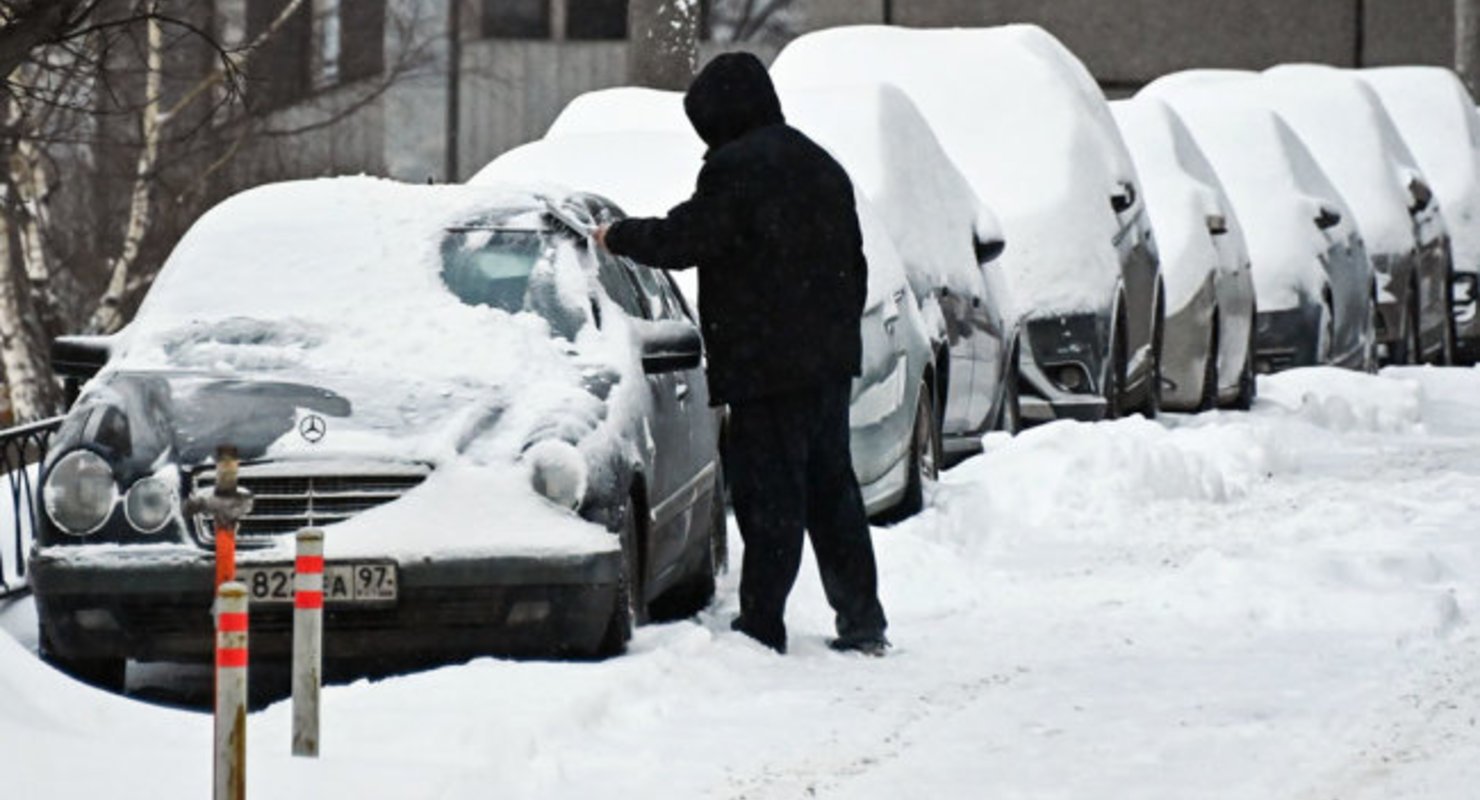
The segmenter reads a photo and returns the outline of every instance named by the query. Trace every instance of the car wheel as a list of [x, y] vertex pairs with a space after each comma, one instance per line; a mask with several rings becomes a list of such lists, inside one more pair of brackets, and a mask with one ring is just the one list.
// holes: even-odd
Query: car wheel
[[1404, 365], [1419, 364], [1422, 360], [1421, 330], [1420, 331], [1416, 290], [1410, 286], [1408, 300], [1398, 347], [1391, 360], [1393, 364]]
[[1106, 405], [1105, 418], [1113, 420], [1122, 416], [1123, 410], [1127, 365], [1127, 346], [1125, 338], [1123, 319], [1117, 321], [1116, 327], [1112, 342], [1110, 370], [1106, 380], [1104, 396]]
[[618, 655], [625, 651], [635, 626], [645, 621], [645, 606], [642, 602], [642, 577], [638, 559], [639, 525], [637, 518], [637, 504], [629, 498], [623, 510], [623, 520], [619, 535], [621, 562], [612, 610], [598, 653], [603, 656]]
[[1217, 366], [1219, 350], [1218, 318], [1216, 313], [1213, 318], [1202, 381], [1201, 398], [1198, 408], [1200, 412], [1215, 410], [1218, 404], [1218, 385], [1219, 375]]
[[690, 617], [702, 611], [712, 601], [716, 588], [716, 576], [727, 564], [727, 534], [723, 476], [717, 464], [714, 481], [710, 517], [704, 540], [705, 546], [698, 566], [692, 574], [654, 600], [651, 606], [650, 619], [669, 621]]
[[1148, 419], [1155, 419], [1161, 410], [1162, 386], [1161, 356], [1162, 350], [1162, 327], [1159, 321], [1153, 333], [1150, 353], [1151, 367], [1150, 373], [1147, 377], [1143, 401], [1139, 410], [1142, 416]]
[[1022, 430], [1022, 422], [1019, 378], [1016, 365], [1017, 358], [1015, 353], [1005, 371], [1002, 407], [999, 410], [996, 429], [1011, 434], [1016, 434]]
[[1257, 378], [1254, 366], [1256, 341], [1255, 334], [1256, 327], [1252, 320], [1257, 318], [1255, 313], [1251, 313], [1251, 321], [1248, 346], [1240, 374], [1238, 392], [1233, 407], [1238, 410], [1246, 411], [1252, 409], [1257, 393]]
[[941, 448], [929, 381], [922, 381], [919, 391], [910, 445], [908, 482], [903, 497], [891, 516], [891, 521], [897, 521], [919, 512], [924, 506], [925, 486], [937, 481], [941, 456]]
[[126, 686], [126, 658], [66, 658], [56, 654], [42, 626], [39, 633], [39, 654], [42, 660], [75, 679], [106, 691], [123, 694]]

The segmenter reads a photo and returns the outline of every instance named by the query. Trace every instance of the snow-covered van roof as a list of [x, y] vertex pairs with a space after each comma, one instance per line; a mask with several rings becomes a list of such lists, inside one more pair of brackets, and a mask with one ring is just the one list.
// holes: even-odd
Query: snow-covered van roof
[[791, 90], [786, 86], [778, 87], [787, 121], [831, 152], [846, 169], [857, 191], [865, 195], [886, 226], [905, 263], [916, 296], [932, 296], [941, 286], [969, 294], [981, 287], [982, 275], [973, 244], [974, 237], [984, 241], [1002, 237], [999, 223], [944, 152], [928, 124], [907, 96], [894, 85], [876, 83], [832, 88]]
[[1324, 203], [1341, 213], [1342, 220], [1328, 232], [1343, 241], [1355, 233], [1354, 219], [1345, 201], [1298, 136], [1279, 115], [1241, 95], [1254, 90], [1250, 81], [1211, 86], [1155, 81], [1136, 97], [1156, 97], [1167, 101], [1182, 118], [1218, 174], [1242, 224], [1253, 268], [1252, 272], [1261, 311], [1273, 311], [1296, 307], [1302, 299], [1317, 300], [1326, 279], [1321, 259], [1326, 254], [1327, 240], [1313, 222]]
[[1445, 68], [1413, 66], [1367, 69], [1356, 72], [1379, 96], [1437, 196], [1451, 236], [1456, 269], [1473, 272], [1480, 269], [1480, 117], [1469, 94], [1454, 73]]
[[916, 30], [877, 26], [835, 28], [804, 35], [786, 46], [772, 66], [773, 78], [788, 90], [867, 81], [894, 83], [910, 97], [974, 190], [1000, 217], [1007, 246], [1001, 261], [1018, 311], [1049, 313], [1096, 308], [1110, 295], [1120, 274], [1119, 259], [1112, 241], [1119, 227], [1108, 202], [1121, 181], [1134, 180], [1134, 170], [1102, 99], [1085, 82], [1087, 74], [1063, 46], [1038, 27], [1025, 26], [964, 30]]
[[1312, 65], [1286, 65], [1268, 69], [1258, 78], [1259, 97], [1282, 116], [1301, 137], [1353, 209], [1370, 253], [1377, 255], [1405, 254], [1416, 246], [1413, 220], [1407, 209], [1413, 200], [1407, 188], [1411, 180], [1421, 175], [1416, 162], [1376, 94], [1359, 79], [1348, 72], [1331, 67]]
[[[1165, 101], [1149, 96], [1110, 104], [1143, 183], [1149, 213], [1159, 246], [1168, 309], [1183, 307], [1207, 277], [1225, 259], [1231, 260], [1227, 268], [1236, 268], [1249, 260], [1238, 215], [1215, 170], [1179, 116]], [[1206, 222], [1213, 215], [1223, 216], [1228, 229], [1216, 244]]]
[[618, 87], [584, 93], [571, 100], [552, 123], [544, 137], [551, 138], [583, 134], [625, 131], [665, 131], [689, 136], [702, 147], [702, 142], [692, 128], [683, 109], [683, 93], [638, 87]]

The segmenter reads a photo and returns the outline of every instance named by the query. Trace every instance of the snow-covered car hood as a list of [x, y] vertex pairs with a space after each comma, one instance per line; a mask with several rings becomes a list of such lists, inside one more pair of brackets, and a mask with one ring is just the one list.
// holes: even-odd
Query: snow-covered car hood
[[1000, 218], [1006, 242], [1002, 265], [1017, 310], [1047, 313], [1104, 309], [1122, 272], [1113, 240], [1120, 228], [1108, 201], [1121, 182], [1135, 182], [1134, 170], [1103, 100], [1079, 62], [1049, 34], [1031, 25], [988, 29], [910, 30], [879, 26], [843, 27], [807, 34], [788, 44], [771, 67], [777, 83], [793, 90], [870, 81], [892, 83], [904, 91], [930, 123], [936, 136], [973, 188]]

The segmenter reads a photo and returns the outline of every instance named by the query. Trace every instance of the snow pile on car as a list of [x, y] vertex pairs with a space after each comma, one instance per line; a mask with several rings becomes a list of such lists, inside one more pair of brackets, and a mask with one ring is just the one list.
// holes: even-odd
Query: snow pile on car
[[[931, 297], [942, 287], [970, 295], [980, 290], [982, 275], [972, 242], [1003, 238], [999, 222], [988, 207], [983, 204], [943, 150], [927, 122], [904, 93], [891, 84], [865, 84], [822, 89], [790, 89], [781, 77], [778, 88], [787, 122], [829, 150], [849, 174], [856, 191], [864, 194], [881, 218], [906, 265], [912, 289], [918, 297]], [[998, 304], [1009, 307], [1005, 297]]]
[[1480, 269], [1480, 117], [1468, 93], [1453, 72], [1439, 67], [1393, 67], [1364, 70], [1356, 73], [1376, 91], [1434, 191], [1451, 235], [1455, 270], [1474, 272]]
[[1047, 314], [1097, 308], [1110, 296], [1121, 271], [1113, 239], [1119, 227], [1108, 202], [1120, 183], [1134, 182], [1135, 173], [1102, 100], [1083, 85], [1083, 67], [1057, 41], [1036, 26], [1019, 26], [974, 30], [913, 30], [867, 26], [834, 29], [808, 34], [790, 43], [775, 60], [771, 74], [790, 90], [834, 85], [862, 81], [892, 82], [904, 91], [930, 123], [936, 136], [976, 192], [1000, 218], [1007, 245], [1001, 261], [1017, 311]]
[[[1232, 204], [1226, 197], [1221, 181], [1183, 122], [1163, 100], [1147, 97], [1110, 103], [1142, 180], [1161, 261], [1168, 309], [1182, 309], [1210, 275], [1222, 265], [1226, 269], [1236, 269], [1249, 261], [1242, 228]], [[1222, 216], [1227, 226], [1222, 251], [1209, 232], [1207, 221], [1213, 215]]]
[[1356, 214], [1369, 254], [1402, 255], [1416, 248], [1413, 222], [1407, 210], [1412, 200], [1405, 187], [1420, 171], [1376, 94], [1350, 73], [1330, 67], [1310, 65], [1285, 65], [1267, 70], [1257, 78], [1258, 96], [1287, 121], [1306, 144]]
[[701, 148], [702, 142], [694, 131], [683, 109], [683, 93], [638, 87], [618, 87], [584, 93], [570, 101], [547, 130], [544, 138], [557, 138], [573, 135], [627, 131], [667, 132], [689, 136]]
[[1354, 219], [1341, 196], [1298, 137], [1278, 115], [1239, 97], [1251, 91], [1249, 81], [1218, 81], [1216, 87], [1185, 74], [1151, 83], [1140, 95], [1165, 99], [1189, 127], [1209, 161], [1213, 164], [1242, 223], [1253, 268], [1252, 274], [1261, 313], [1297, 307], [1302, 299], [1317, 303], [1327, 279], [1321, 260], [1327, 251], [1327, 240], [1314, 223], [1323, 202], [1342, 214], [1343, 220], [1329, 231], [1339, 242], [1356, 233]]

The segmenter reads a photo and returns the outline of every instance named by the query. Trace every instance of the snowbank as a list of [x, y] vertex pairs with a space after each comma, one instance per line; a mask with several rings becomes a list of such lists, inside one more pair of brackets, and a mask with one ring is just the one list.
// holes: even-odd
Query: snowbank
[[1112, 242], [1119, 226], [1108, 204], [1120, 181], [1134, 181], [1134, 172], [1103, 102], [1085, 85], [1083, 67], [1052, 37], [1032, 25], [973, 30], [914, 30], [870, 26], [837, 28], [803, 35], [788, 45], [773, 63], [772, 75], [788, 91], [861, 82], [895, 83], [914, 102], [974, 190], [999, 215], [1007, 244], [1001, 263], [1018, 313], [1044, 314], [1100, 308], [1106, 304], [1120, 275], [1119, 259]]
[[[1218, 272], [1233, 273], [1250, 261], [1242, 228], [1232, 202], [1227, 198], [1221, 181], [1185, 125], [1165, 102], [1151, 97], [1112, 102], [1111, 107], [1142, 179], [1146, 200], [1160, 255], [1168, 313], [1184, 307], [1209, 278]], [[1210, 235], [1207, 220], [1212, 215], [1224, 217], [1228, 231], [1219, 238]]]
[[1354, 73], [1376, 91], [1436, 195], [1451, 236], [1455, 270], [1474, 272], [1480, 269], [1480, 117], [1470, 96], [1453, 72], [1439, 67], [1393, 67], [1362, 70]]

